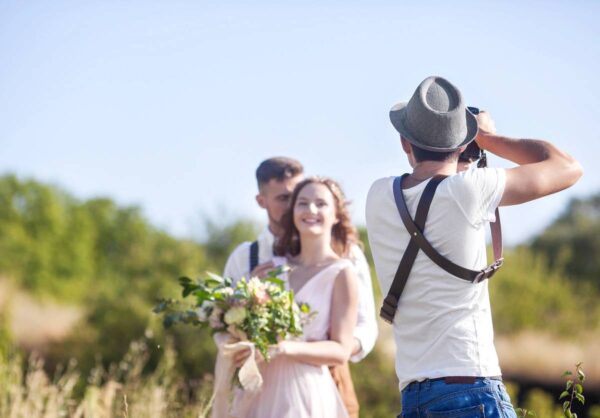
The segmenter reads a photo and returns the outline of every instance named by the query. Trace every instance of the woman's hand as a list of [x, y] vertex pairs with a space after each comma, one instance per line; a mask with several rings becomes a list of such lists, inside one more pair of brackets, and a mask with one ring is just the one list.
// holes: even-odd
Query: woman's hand
[[[251, 352], [250, 348], [245, 348], [239, 351], [234, 354], [234, 363], [237, 368], [241, 368], [246, 361], [249, 357]], [[283, 354], [283, 349], [284, 348], [280, 347], [282, 343], [286, 343], [283, 341], [278, 344], [269, 346], [268, 353], [271, 360]], [[266, 361], [261, 352], [257, 349], [255, 349], [255, 360], [258, 365]]]
[[[247, 347], [245, 347], [245, 348], [236, 352], [233, 357], [234, 363], [235, 365], [238, 369], [242, 367], [249, 357], [251, 353], [251, 349]], [[257, 349], [254, 354], [258, 353]]]

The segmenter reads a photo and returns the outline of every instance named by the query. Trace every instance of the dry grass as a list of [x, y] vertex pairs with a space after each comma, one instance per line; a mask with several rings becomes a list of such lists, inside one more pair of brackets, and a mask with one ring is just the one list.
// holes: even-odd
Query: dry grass
[[50, 342], [63, 340], [82, 317], [83, 313], [81, 308], [36, 300], [26, 293], [15, 288], [8, 280], [0, 278], [0, 312], [5, 312], [9, 319], [9, 329], [16, 344], [27, 349], [42, 351]]
[[600, 335], [596, 333], [580, 336], [576, 339], [561, 339], [539, 331], [529, 331], [511, 336], [497, 336], [495, 342], [504, 375], [510, 379], [513, 376], [525, 377], [530, 380], [560, 383], [564, 380], [561, 376], [564, 371], [573, 369], [574, 363], [583, 362], [583, 367], [586, 373], [586, 387], [592, 390], [600, 390]]
[[73, 362], [63, 371], [59, 371], [54, 379], [50, 379], [44, 371], [42, 360], [32, 356], [23, 376], [21, 362], [18, 357], [0, 358], [0, 418], [53, 418], [62, 417], [85, 418], [180, 418], [204, 418], [208, 416], [210, 401], [207, 395], [211, 389], [210, 382], [205, 381], [190, 398], [188, 389], [174, 372], [175, 352], [170, 348], [166, 348], [163, 360], [152, 374], [143, 376], [142, 373], [148, 357], [145, 342], [137, 342], [132, 344], [129, 352], [122, 361], [106, 370], [99, 366], [93, 370], [89, 377], [83, 398], [75, 396], [76, 386], [80, 377]]

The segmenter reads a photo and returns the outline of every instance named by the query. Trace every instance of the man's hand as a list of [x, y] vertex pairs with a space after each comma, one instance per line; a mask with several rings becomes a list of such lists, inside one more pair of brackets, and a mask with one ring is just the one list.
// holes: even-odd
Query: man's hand
[[484, 111], [480, 111], [480, 112], [476, 117], [478, 124], [479, 130], [483, 133], [492, 134], [496, 134], [496, 130], [495, 123], [488, 112]]
[[265, 263], [257, 265], [254, 269], [250, 274], [250, 277], [257, 277], [262, 279], [263, 278], [267, 277], [268, 273], [275, 268], [273, 261], [270, 261]]

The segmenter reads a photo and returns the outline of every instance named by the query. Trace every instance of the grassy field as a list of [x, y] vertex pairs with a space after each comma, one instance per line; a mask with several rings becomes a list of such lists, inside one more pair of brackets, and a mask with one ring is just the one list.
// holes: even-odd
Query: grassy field
[[[246, 220], [208, 222], [202, 241], [176, 239], [147, 222], [140, 207], [121, 207], [107, 197], [82, 201], [51, 185], [7, 175], [0, 177], [0, 255], [0, 321], [0, 418], [109, 417], [199, 417], [208, 414], [215, 347], [208, 333], [192, 327], [176, 327], [166, 331], [151, 311], [158, 297], [176, 297], [181, 293], [176, 279], [183, 274], [194, 278], [206, 271], [220, 272], [228, 255], [241, 242], [255, 239], [257, 226]], [[497, 346], [504, 374], [517, 382], [509, 385], [519, 405], [539, 411], [538, 417], [556, 417], [556, 395], [530, 389], [532, 384], [560, 386], [562, 371], [583, 360], [588, 376], [587, 387], [600, 403], [600, 304], [600, 261], [594, 255], [600, 252], [600, 194], [571, 202], [561, 216], [533, 241], [505, 251], [506, 264], [489, 284]], [[394, 349], [388, 325], [380, 324], [380, 338], [375, 350], [362, 362], [351, 366], [363, 418], [391, 417], [399, 412], [399, 396], [393, 364]], [[360, 231], [368, 261], [372, 260], [364, 227]], [[376, 279], [373, 283], [378, 306], [382, 297]], [[589, 409], [588, 417], [600, 417], [598, 407]], [[525, 380], [529, 387], [523, 397]]]

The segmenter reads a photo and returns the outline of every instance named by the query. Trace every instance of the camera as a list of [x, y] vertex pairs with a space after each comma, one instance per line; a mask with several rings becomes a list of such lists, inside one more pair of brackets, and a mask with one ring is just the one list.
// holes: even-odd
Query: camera
[[[478, 161], [477, 165], [479, 168], [487, 166], [487, 158], [485, 153], [478, 145], [474, 140], [468, 144], [466, 149], [461, 153], [459, 157], [459, 161], [471, 163]], [[473, 115], [477, 115], [480, 113], [480, 109], [476, 107], [468, 106], [467, 108]]]

